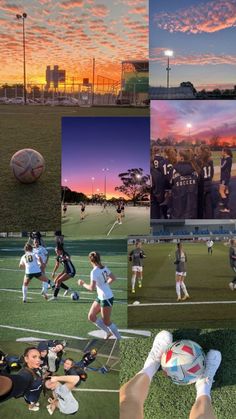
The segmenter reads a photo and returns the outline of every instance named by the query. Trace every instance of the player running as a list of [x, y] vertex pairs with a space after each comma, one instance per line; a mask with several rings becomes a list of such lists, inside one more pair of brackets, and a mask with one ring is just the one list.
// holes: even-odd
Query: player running
[[[176, 259], [174, 263], [176, 266], [176, 286], [177, 300], [178, 302], [182, 300], [183, 301], [189, 298], [190, 298], [186, 287], [184, 282], [186, 275], [186, 268], [187, 256], [184, 250], [183, 249], [182, 243], [178, 243], [177, 245], [177, 249], [175, 253], [175, 257]], [[184, 295], [181, 299], [181, 290], [184, 294]]]
[[67, 205], [65, 202], [63, 205], [63, 217], [65, 217], [67, 212]]
[[86, 208], [84, 203], [79, 204], [81, 205], [80, 218], [82, 220], [84, 220], [85, 216], [85, 208]]
[[138, 279], [138, 287], [140, 288], [142, 287], [143, 275], [143, 261], [142, 259], [146, 257], [145, 253], [144, 252], [141, 247], [142, 247], [142, 242], [138, 239], [135, 244], [135, 248], [129, 253], [129, 259], [132, 263], [132, 276], [131, 281], [132, 293], [136, 293], [135, 292], [136, 279]]
[[67, 280], [74, 277], [76, 273], [76, 270], [71, 260], [70, 256], [64, 249], [62, 245], [58, 246], [55, 250], [57, 256], [56, 257], [56, 261], [52, 275], [53, 279], [55, 276], [55, 274], [61, 264], [63, 267], [63, 271], [57, 275], [54, 281], [55, 286], [53, 298], [52, 296], [48, 301], [53, 301], [57, 300], [59, 291], [61, 287], [62, 288], [65, 289], [64, 296], [66, 296], [70, 288], [66, 285], [63, 282]]
[[[90, 274], [90, 284], [86, 284], [83, 280], [79, 279], [78, 281], [78, 285], [83, 287], [89, 291], [93, 292], [96, 288], [97, 294], [97, 298], [93, 303], [91, 307], [88, 315], [88, 319], [92, 322], [99, 328], [106, 332], [106, 336], [107, 340], [111, 335], [114, 335], [116, 339], [120, 340], [121, 338], [120, 334], [115, 324], [111, 322], [111, 317], [113, 302], [114, 299], [110, 284], [116, 280], [116, 278], [110, 270], [102, 264], [99, 252], [94, 251], [89, 254], [89, 259], [91, 264], [93, 268]], [[99, 313], [101, 314], [101, 318], [96, 318]]]
[[122, 207], [120, 203], [119, 202], [116, 210], [117, 214], [117, 221], [120, 226], [122, 223], [122, 219], [121, 221], [122, 215]]
[[212, 255], [213, 253], [213, 249], [214, 243], [210, 238], [208, 241], [207, 239], [206, 246], [207, 244], [208, 254], [210, 254]]
[[43, 265], [43, 262], [40, 256], [34, 253], [32, 245], [27, 242], [24, 247], [25, 254], [21, 257], [19, 265], [20, 268], [25, 269], [25, 273], [23, 281], [22, 289], [23, 297], [23, 302], [26, 303], [27, 301], [27, 296], [28, 286], [32, 278], [34, 277], [38, 279], [43, 282], [43, 295], [45, 299], [48, 299], [47, 294], [48, 284], [48, 280], [42, 272], [41, 269], [41, 265]]
[[[230, 265], [235, 274], [236, 274], [236, 241], [235, 239], [231, 239], [230, 242], [229, 255], [229, 259]], [[230, 289], [233, 291], [236, 289], [236, 275], [234, 278], [229, 284]]]
[[221, 212], [228, 213], [230, 212], [229, 205], [228, 207], [229, 199], [229, 185], [231, 176], [232, 160], [233, 155], [231, 149], [230, 149], [226, 147], [222, 149], [221, 168], [221, 176], [220, 180], [219, 191], [221, 198], [221, 205], [224, 207], [220, 209]]

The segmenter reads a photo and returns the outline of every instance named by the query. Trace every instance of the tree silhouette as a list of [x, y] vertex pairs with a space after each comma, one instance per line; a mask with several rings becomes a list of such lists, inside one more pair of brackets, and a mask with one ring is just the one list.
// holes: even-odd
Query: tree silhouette
[[118, 175], [123, 184], [123, 185], [115, 187], [115, 190], [121, 192], [127, 196], [132, 200], [134, 205], [136, 205], [137, 201], [142, 200], [145, 196], [150, 190], [150, 175], [143, 175], [143, 168], [133, 168], [127, 170], [127, 171]]

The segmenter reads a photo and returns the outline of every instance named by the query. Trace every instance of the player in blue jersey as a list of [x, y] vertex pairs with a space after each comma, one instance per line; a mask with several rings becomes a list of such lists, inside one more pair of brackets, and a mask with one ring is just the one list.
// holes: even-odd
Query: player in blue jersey
[[61, 264], [63, 267], [63, 271], [57, 275], [55, 279], [54, 280], [55, 285], [54, 294], [48, 301], [52, 301], [57, 299], [60, 288], [61, 288], [65, 289], [64, 296], [68, 293], [69, 289], [69, 287], [64, 284], [65, 281], [75, 276], [76, 272], [76, 270], [72, 262], [69, 254], [64, 250], [63, 246], [58, 246], [55, 250], [57, 256], [56, 257], [56, 261], [54, 269], [52, 273], [52, 277], [54, 278], [56, 272]]
[[219, 191], [221, 197], [221, 201], [222, 207], [220, 210], [221, 212], [228, 213], [230, 212], [229, 205], [229, 185], [231, 177], [232, 161], [233, 155], [231, 149], [230, 149], [226, 147], [222, 149], [221, 168], [221, 173]]

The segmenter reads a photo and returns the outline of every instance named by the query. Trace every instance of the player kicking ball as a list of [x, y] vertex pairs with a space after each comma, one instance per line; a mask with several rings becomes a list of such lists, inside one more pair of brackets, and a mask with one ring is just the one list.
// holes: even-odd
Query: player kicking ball
[[42, 272], [40, 266], [43, 265], [43, 261], [39, 255], [34, 253], [32, 245], [27, 242], [24, 248], [25, 254], [21, 258], [19, 265], [20, 269], [25, 269], [25, 273], [23, 281], [22, 289], [23, 297], [23, 302], [26, 303], [27, 301], [27, 296], [28, 286], [32, 278], [34, 277], [38, 279], [43, 282], [43, 291], [42, 295], [43, 295], [45, 299], [48, 299], [47, 293], [48, 285], [48, 279]]
[[[173, 340], [172, 334], [167, 331], [162, 331], [156, 335], [151, 351], [150, 351], [142, 369], [129, 381], [120, 388], [120, 419], [143, 419], [144, 415], [144, 403], [148, 395], [150, 385], [154, 376], [160, 367], [161, 358]], [[221, 362], [221, 353], [216, 350], [210, 350], [206, 357], [206, 367], [203, 376], [197, 380], [195, 385], [196, 391], [196, 400], [192, 407], [190, 414], [189, 419], [215, 419], [211, 401], [211, 389], [214, 379], [215, 374], [219, 367]]]
[[[178, 243], [177, 245], [177, 249], [175, 255], [176, 260], [175, 260], [174, 264], [176, 265], [176, 284], [177, 302], [184, 301], [190, 298], [185, 284], [184, 281], [187, 274], [186, 271], [186, 266], [187, 258], [186, 254], [183, 249], [182, 243]], [[182, 291], [184, 295], [181, 299], [181, 291]]]
[[144, 252], [141, 247], [142, 247], [142, 242], [138, 239], [135, 244], [135, 248], [129, 253], [129, 259], [132, 263], [132, 276], [131, 281], [132, 293], [135, 293], [136, 280], [138, 280], [138, 287], [140, 288], [142, 287], [143, 275], [143, 260], [146, 256]]

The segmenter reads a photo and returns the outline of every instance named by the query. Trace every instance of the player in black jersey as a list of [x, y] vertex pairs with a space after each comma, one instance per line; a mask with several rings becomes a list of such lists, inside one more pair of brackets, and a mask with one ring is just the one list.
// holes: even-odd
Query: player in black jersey
[[151, 219], [157, 219], [162, 217], [162, 210], [160, 204], [164, 201], [165, 195], [165, 178], [164, 169], [165, 159], [160, 153], [160, 149], [155, 147], [154, 146], [152, 159], [151, 164], [151, 178], [152, 182], [151, 195]]
[[230, 211], [228, 204], [229, 200], [229, 185], [231, 177], [232, 159], [233, 155], [231, 149], [230, 149], [226, 147], [222, 149], [221, 168], [221, 175], [220, 182], [219, 191], [221, 198], [221, 203], [223, 206], [220, 211], [222, 212], [229, 213]]
[[211, 151], [209, 146], [205, 145], [201, 145], [198, 151], [198, 155], [196, 161], [198, 165], [200, 170], [198, 188], [198, 218], [200, 219], [204, 218], [205, 219], [212, 219], [213, 217], [212, 189], [212, 182], [214, 174], [214, 168], [213, 161], [211, 157]]
[[52, 277], [54, 278], [56, 272], [60, 265], [60, 263], [63, 267], [63, 271], [57, 275], [55, 279], [54, 280], [55, 285], [54, 294], [48, 301], [51, 301], [56, 300], [60, 289], [61, 288], [65, 289], [64, 297], [67, 293], [68, 293], [69, 289], [63, 282], [75, 276], [76, 272], [75, 268], [70, 258], [70, 255], [64, 250], [63, 246], [58, 246], [55, 250], [57, 257], [56, 256], [56, 261], [54, 269], [52, 273]]
[[85, 208], [86, 208], [84, 203], [79, 204], [81, 205], [80, 219], [83, 220], [84, 220], [85, 216]]
[[117, 215], [117, 221], [120, 226], [122, 223], [121, 216], [122, 218], [122, 207], [120, 202], [119, 202], [116, 209]]
[[131, 281], [132, 293], [136, 293], [135, 292], [136, 279], [138, 279], [138, 287], [140, 288], [142, 287], [143, 275], [143, 260], [146, 256], [144, 252], [141, 248], [142, 247], [142, 243], [140, 240], [136, 240], [135, 247], [129, 254], [129, 261], [132, 262], [132, 276]]
[[63, 217], [67, 216], [66, 215], [67, 209], [67, 205], [65, 202], [63, 205]]
[[184, 149], [179, 151], [178, 162], [174, 165], [173, 170], [170, 176], [170, 182], [172, 186], [172, 202], [171, 217], [175, 219], [196, 219], [197, 217], [198, 188], [199, 169], [194, 159], [192, 150], [188, 149]]

